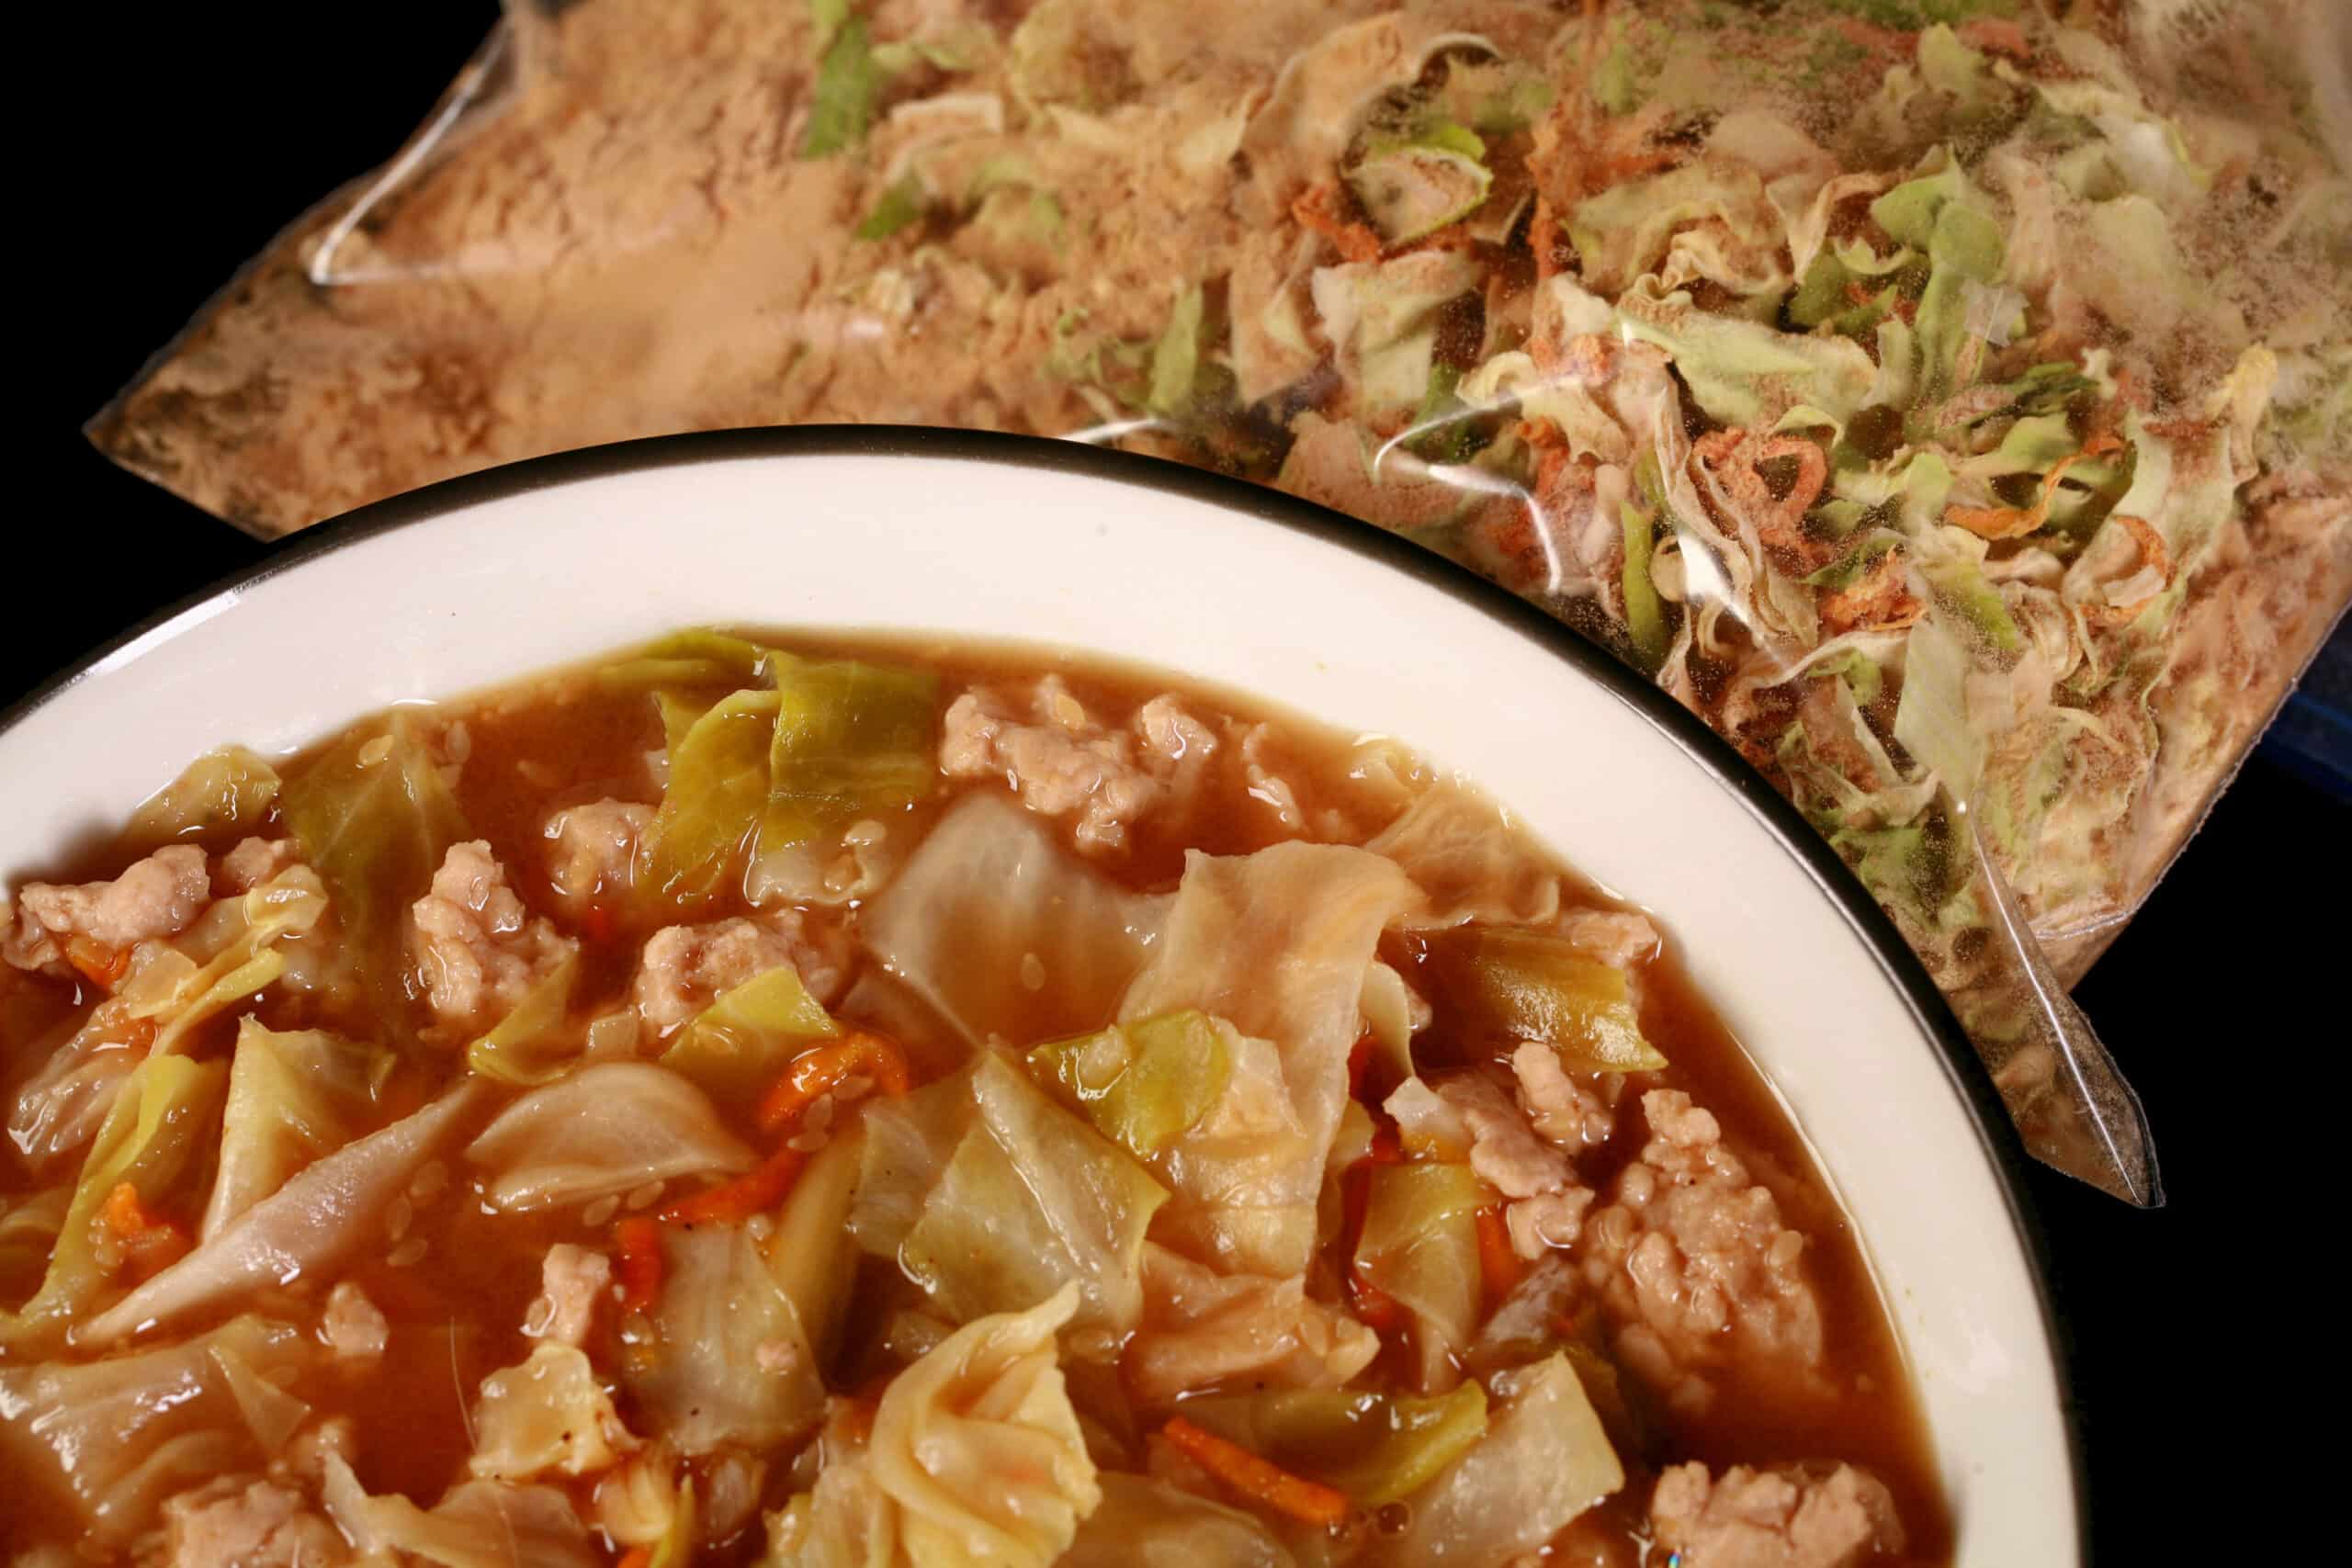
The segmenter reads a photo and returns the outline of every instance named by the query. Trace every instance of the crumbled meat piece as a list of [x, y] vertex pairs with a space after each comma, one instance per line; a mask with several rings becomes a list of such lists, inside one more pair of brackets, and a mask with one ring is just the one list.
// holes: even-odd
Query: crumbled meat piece
[[662, 1034], [698, 1014], [720, 995], [775, 967], [792, 966], [814, 998], [828, 1004], [839, 995], [847, 979], [848, 956], [833, 929], [809, 923], [798, 911], [786, 908], [756, 919], [740, 917], [704, 925], [667, 927], [656, 932], [644, 948], [634, 990], [635, 1002], [649, 1030]]
[[1471, 1129], [1457, 1104], [1439, 1095], [1420, 1077], [1406, 1078], [1385, 1100], [1381, 1109], [1397, 1123], [1400, 1140], [1408, 1150], [1442, 1159], [1458, 1160], [1466, 1157], [1472, 1140]]
[[1522, 1258], [1532, 1259], [1544, 1256], [1548, 1249], [1569, 1247], [1577, 1238], [1584, 1215], [1596, 1197], [1590, 1190], [1580, 1186], [1555, 1192], [1540, 1193], [1514, 1201], [1505, 1207], [1505, 1224], [1515, 1252]]
[[1384, 1108], [1398, 1122], [1401, 1135], [1409, 1145], [1423, 1144], [1442, 1155], [1465, 1146], [1471, 1169], [1508, 1198], [1504, 1219], [1517, 1254], [1532, 1260], [1550, 1248], [1572, 1245], [1593, 1194], [1582, 1185], [1566, 1154], [1537, 1135], [1522, 1114], [1493, 1082], [1472, 1072], [1443, 1080], [1433, 1090], [1412, 1078], [1392, 1094]]
[[[1592, 1215], [1584, 1227], [1587, 1276], [1624, 1330], [1620, 1346], [1638, 1373], [1665, 1388], [1737, 1352], [1748, 1366], [1784, 1374], [1808, 1372], [1822, 1357], [1823, 1327], [1818, 1302], [1803, 1266], [1804, 1237], [1781, 1224], [1776, 1200], [1724, 1143], [1719, 1123], [1680, 1090], [1656, 1089], [1642, 1096], [1651, 1137], [1616, 1181], [1612, 1205]], [[1631, 1344], [1635, 1327], [1646, 1330], [1657, 1345]]]
[[593, 1325], [596, 1305], [606, 1294], [613, 1280], [610, 1261], [606, 1256], [566, 1242], [551, 1247], [543, 1260], [542, 1291], [527, 1309], [523, 1332], [529, 1337], [578, 1347], [583, 1344]]
[[338, 1529], [311, 1508], [300, 1492], [270, 1481], [240, 1482], [229, 1478], [171, 1499], [164, 1506], [164, 1551], [161, 1561], [171, 1568], [326, 1568], [352, 1561], [352, 1552]]
[[175, 843], [132, 864], [113, 881], [71, 886], [28, 883], [18, 891], [15, 916], [0, 939], [0, 953], [16, 967], [32, 969], [57, 964], [62, 957], [62, 940], [82, 935], [109, 949], [125, 950], [142, 941], [170, 936], [186, 929], [210, 900], [210, 879], [201, 848]]
[[1272, 809], [1282, 825], [1294, 829], [1303, 828], [1305, 819], [1292, 784], [1265, 761], [1264, 751], [1273, 730], [1272, 725], [1261, 723], [1245, 733], [1240, 749], [1245, 767], [1245, 777], [1249, 795]]
[[526, 993], [576, 950], [576, 943], [560, 935], [547, 919], [530, 917], [485, 841], [453, 844], [433, 880], [431, 891], [412, 907], [414, 943], [429, 1006], [447, 1033], [458, 1034], [486, 1029], [519, 1003]]
[[1616, 968], [1631, 969], [1655, 957], [1662, 944], [1658, 931], [1646, 916], [1637, 912], [1579, 908], [1565, 911], [1560, 919], [1560, 934], [1593, 957]]
[[329, 1457], [351, 1464], [357, 1456], [356, 1427], [353, 1416], [336, 1416], [307, 1425], [298, 1431], [270, 1464], [269, 1474], [274, 1480], [298, 1480], [314, 1487], [323, 1481]]
[[320, 1328], [320, 1337], [337, 1357], [350, 1359], [371, 1359], [382, 1356], [389, 1341], [389, 1325], [383, 1314], [356, 1283], [346, 1280], [336, 1283], [328, 1296]]
[[1676, 1561], [1691, 1568], [1857, 1568], [1877, 1551], [1900, 1552], [1905, 1540], [1888, 1489], [1868, 1472], [1842, 1463], [1824, 1476], [1805, 1471], [1732, 1469], [1713, 1478], [1703, 1464], [1694, 1462], [1669, 1468], [1660, 1476], [1653, 1495], [1652, 1517], [1659, 1542], [1678, 1553]]
[[1137, 712], [1132, 732], [1104, 728], [1055, 675], [1038, 682], [1026, 705], [1035, 722], [1022, 722], [1015, 704], [989, 691], [966, 692], [950, 705], [944, 723], [940, 766], [950, 778], [1002, 776], [1028, 808], [1044, 816], [1074, 818], [1073, 835], [1080, 848], [1092, 852], [1124, 849], [1131, 824], [1193, 779], [1218, 743], [1214, 734], [1168, 696], [1154, 698]]
[[1511, 1058], [1521, 1107], [1533, 1129], [1553, 1142], [1571, 1148], [1593, 1146], [1606, 1142], [1614, 1131], [1614, 1115], [1594, 1091], [1568, 1077], [1553, 1048], [1530, 1041], [1520, 1045]]
[[1472, 1137], [1469, 1162], [1474, 1171], [1507, 1197], [1515, 1199], [1564, 1190], [1575, 1183], [1575, 1171], [1564, 1153], [1537, 1136], [1521, 1114], [1494, 1084], [1479, 1074], [1467, 1074], [1447, 1079], [1437, 1087], [1437, 1094], [1458, 1111]]
[[244, 893], [264, 884], [298, 863], [300, 851], [290, 839], [269, 840], [251, 836], [220, 857], [213, 876], [216, 888], [223, 896]]
[[542, 835], [548, 841], [548, 872], [552, 887], [567, 901], [584, 903], [628, 886], [641, 833], [653, 818], [655, 808], [647, 805], [607, 799], [559, 810], [546, 824]]

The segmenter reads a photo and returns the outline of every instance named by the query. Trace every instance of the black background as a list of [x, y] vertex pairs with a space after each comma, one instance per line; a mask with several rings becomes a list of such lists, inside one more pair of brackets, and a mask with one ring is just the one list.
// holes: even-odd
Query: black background
[[[2333, 981], [2345, 960], [2341, 891], [2352, 813], [2258, 754], [2156, 896], [2077, 993], [2143, 1093], [2155, 1125], [2171, 1202], [2140, 1213], [2038, 1168], [2030, 1196], [2049, 1235], [2089, 1471], [2097, 1556], [2103, 1562], [2235, 1562], [2295, 1549], [2300, 1503], [2282, 1519], [2249, 1493], [2299, 1462], [2286, 1412], [2342, 1377], [2324, 1320], [2336, 1316], [2342, 1166], [2330, 1134], [2347, 1032]], [[12, 449], [33, 471], [16, 490], [10, 633], [0, 644], [0, 705], [153, 609], [266, 556], [264, 547], [110, 465], [87, 446], [78, 428], [241, 263], [312, 201], [393, 152], [480, 40], [492, 10], [479, 4], [450, 6], [82, 7], [55, 59], [79, 102], [19, 150], [17, 166], [32, 186], [14, 224], [20, 344], [48, 345], [16, 364], [31, 387]]]

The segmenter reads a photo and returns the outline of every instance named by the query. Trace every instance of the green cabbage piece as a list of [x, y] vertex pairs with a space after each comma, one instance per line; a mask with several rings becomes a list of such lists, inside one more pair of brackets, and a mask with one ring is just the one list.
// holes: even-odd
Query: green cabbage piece
[[577, 951], [567, 952], [554, 969], [537, 982], [504, 1018], [467, 1047], [467, 1064], [474, 1072], [507, 1084], [530, 1086], [545, 1083], [560, 1075], [577, 1055], [578, 1041], [565, 1037], [571, 1002], [578, 984], [580, 965]]
[[1363, 1232], [1354, 1257], [1359, 1276], [1411, 1313], [1421, 1387], [1433, 1390], [1453, 1381], [1454, 1363], [1474, 1335], [1484, 1305], [1476, 1213], [1498, 1201], [1498, 1196], [1462, 1164], [1410, 1163], [1374, 1167], [1370, 1177]]
[[811, 839], [863, 817], [903, 808], [931, 795], [937, 780], [933, 747], [937, 711], [937, 677], [924, 671], [848, 660], [817, 661], [777, 653], [770, 662], [778, 698], [769, 759], [769, 795], [759, 823], [758, 850], [763, 855]]
[[899, 1248], [899, 1265], [956, 1322], [1032, 1307], [1069, 1280], [1082, 1292], [1078, 1321], [1122, 1331], [1134, 1327], [1142, 1312], [1140, 1260], [1145, 1230], [1170, 1194], [1132, 1156], [1049, 1100], [1018, 1070], [993, 1054], [982, 1055], [969, 1083], [977, 1117], [963, 1135]]
[[1403, 1535], [1381, 1540], [1372, 1558], [1385, 1568], [1438, 1561], [1499, 1563], [1543, 1547], [1572, 1520], [1625, 1485], [1625, 1473], [1579, 1377], [1567, 1359], [1557, 1355], [1515, 1376], [1513, 1390], [1489, 1416], [1486, 1438], [1467, 1449], [1413, 1499], [1411, 1520]]
[[103, 1346], [153, 1331], [166, 1330], [271, 1283], [337, 1268], [382, 1235], [384, 1213], [404, 1193], [412, 1179], [469, 1113], [481, 1085], [469, 1077], [430, 1104], [379, 1131], [356, 1140], [300, 1170], [268, 1197], [254, 1204], [189, 1253], [72, 1330], [76, 1344]]
[[712, 895], [736, 866], [759, 827], [769, 800], [770, 750], [775, 736], [781, 696], [776, 691], [733, 692], [696, 717], [671, 750], [669, 779], [662, 801], [640, 840], [643, 884], [662, 897], [683, 902]]
[[1097, 1476], [1102, 1501], [1080, 1525], [1075, 1538], [1055, 1568], [1189, 1568], [1212, 1564], [1218, 1568], [1296, 1568], [1294, 1555], [1255, 1517], [1156, 1479], [1129, 1472], [1105, 1470]]
[[910, 174], [887, 187], [871, 210], [854, 231], [854, 239], [873, 243], [889, 237], [921, 220], [929, 208], [928, 195], [919, 178]]
[[1466, 926], [1434, 938], [1431, 948], [1435, 973], [1454, 1003], [1463, 1029], [1490, 1040], [1528, 1040], [1548, 1044], [1570, 1070], [1626, 1072], [1662, 1070], [1667, 1059], [1644, 1037], [1626, 973], [1595, 958], [1564, 937], [1532, 929]]
[[1146, 406], [1155, 412], [1169, 415], [1183, 412], [1190, 406], [1200, 367], [1204, 304], [1204, 290], [1196, 284], [1179, 297], [1152, 352]]
[[242, 1021], [231, 1066], [220, 1147], [220, 1167], [198, 1235], [208, 1239], [307, 1165], [342, 1146], [373, 1122], [379, 1095], [397, 1060], [390, 1052], [320, 1031], [276, 1032], [249, 1018]]
[[1965, 701], [1966, 680], [1973, 665], [1967, 648], [1951, 633], [1931, 618], [1914, 626], [1906, 641], [1905, 677], [1893, 727], [1894, 738], [1922, 767], [1932, 770], [1954, 798], [1964, 802], [1973, 797], [1986, 759], [1986, 738], [1970, 722]]
[[840, 1032], [839, 1026], [808, 992], [795, 969], [788, 963], [766, 970], [728, 992], [685, 1024], [661, 1056], [659, 1063], [695, 1082], [718, 1104], [746, 1106], [755, 1103], [795, 1057]]
[[1929, 270], [1911, 327], [1920, 372], [1919, 400], [1936, 402], [1974, 378], [1962, 374], [1962, 360], [1972, 336], [1968, 329], [1968, 288], [1972, 283], [1981, 288], [1996, 284], [2002, 276], [2006, 249], [2000, 226], [1979, 204], [1962, 169], [1946, 155], [1940, 168], [1891, 188], [1871, 202], [1871, 215], [1892, 237], [1927, 254]]
[[237, 1387], [264, 1382], [277, 1397], [261, 1396], [271, 1406], [289, 1398], [278, 1385], [306, 1373], [322, 1354], [314, 1342], [290, 1325], [243, 1315], [199, 1337], [134, 1355], [75, 1364], [56, 1362], [0, 1367], [0, 1472], [6, 1475], [12, 1511], [19, 1489], [45, 1491], [74, 1510], [93, 1545], [119, 1551], [153, 1524], [165, 1499], [220, 1476], [260, 1468], [275, 1456], [265, 1444], [275, 1425], [266, 1416], [259, 1434]]
[[1621, 580], [1628, 637], [1643, 670], [1653, 674], [1662, 666], [1669, 649], [1670, 636], [1666, 624], [1663, 603], [1650, 573], [1655, 535], [1655, 514], [1625, 502], [1619, 503], [1625, 557]]
[[40, 1289], [19, 1312], [0, 1316], [0, 1345], [12, 1352], [50, 1347], [63, 1336], [69, 1319], [85, 1312], [110, 1285], [111, 1277], [94, 1254], [93, 1231], [107, 1198], [118, 1185], [130, 1183], [150, 1212], [164, 1211], [205, 1173], [231, 1072], [227, 1063], [151, 1055], [122, 1083], [84, 1162]]
[[673, 686], [749, 685], [759, 678], [771, 651], [755, 643], [706, 628], [686, 628], [611, 659], [594, 671], [598, 683], [610, 691]]
[[1343, 175], [1381, 236], [1392, 245], [1420, 239], [1467, 216], [1486, 201], [1494, 178], [1485, 164], [1486, 144], [1476, 132], [1453, 119], [1434, 117], [1408, 132], [1374, 137]]
[[481, 1170], [481, 1193], [492, 1210], [523, 1211], [587, 1203], [653, 1182], [750, 1169], [757, 1161], [755, 1154], [725, 1129], [707, 1097], [693, 1083], [656, 1064], [632, 1060], [603, 1060], [586, 1064], [514, 1100], [476, 1137], [466, 1151], [469, 1162]]
[[[625, 1362], [622, 1374], [637, 1417], [650, 1432], [686, 1454], [706, 1454], [731, 1445], [754, 1450], [774, 1447], [814, 1427], [822, 1419], [825, 1393], [799, 1314], [756, 1245], [740, 1225], [662, 1226], [662, 1239], [666, 1269], [653, 1316], [651, 1354]], [[782, 1346], [789, 1351], [780, 1371], [760, 1372], [762, 1346]]]
[[357, 963], [385, 1017], [397, 1020], [407, 1012], [405, 922], [410, 905], [425, 894], [450, 845], [471, 836], [459, 806], [404, 715], [395, 714], [383, 729], [370, 727], [346, 738], [287, 777], [279, 796], [280, 811], [303, 859], [322, 878], [340, 926], [343, 947]]
[[828, 1364], [838, 1343], [855, 1276], [857, 1245], [849, 1224], [862, 1172], [864, 1151], [863, 1117], [835, 1134], [809, 1162], [786, 1199], [763, 1252], [778, 1285], [789, 1302], [820, 1368]]
[[1624, 333], [1666, 349], [1703, 412], [1722, 423], [1751, 427], [1768, 423], [1797, 404], [1810, 404], [1842, 423], [1868, 401], [1877, 372], [1867, 353], [1848, 337], [1788, 334], [1758, 322], [1698, 308], [1687, 290], [1658, 296], [1647, 279], [1638, 281], [1616, 301]]
[[810, 96], [810, 107], [798, 156], [804, 159], [822, 158], [862, 143], [876, 110], [883, 76], [874, 58], [866, 24], [862, 17], [852, 15], [842, 17], [823, 49]]
[[1096, 1034], [1038, 1045], [1027, 1055], [1032, 1071], [1058, 1084], [1074, 1098], [1096, 1128], [1140, 1157], [1155, 1156], [1204, 1118], [1223, 1096], [1232, 1075], [1230, 1057], [1217, 1022], [1200, 1011], [1188, 1010], [1108, 1029]]
[[1479, 1383], [1469, 1380], [1446, 1394], [1423, 1397], [1354, 1390], [1290, 1390], [1197, 1397], [1182, 1404], [1185, 1417], [1290, 1472], [1335, 1487], [1361, 1506], [1378, 1507], [1416, 1493], [1483, 1438], [1487, 1428], [1487, 1394]]
[[328, 1515], [368, 1562], [394, 1561], [431, 1564], [437, 1568], [597, 1568], [605, 1559], [591, 1545], [571, 1499], [561, 1491], [548, 1485], [519, 1486], [477, 1479], [453, 1488], [428, 1512], [401, 1495], [368, 1495], [341, 1457], [329, 1456], [321, 1495]]
[[196, 841], [218, 849], [263, 831], [282, 784], [278, 773], [268, 761], [243, 747], [224, 747], [207, 753], [189, 765], [172, 784], [137, 807], [129, 825], [125, 838], [142, 853], [171, 841]]
[[1645, 178], [1616, 185], [1578, 203], [1568, 222], [1568, 234], [1582, 264], [1584, 287], [1607, 296], [1618, 294], [1663, 260], [1677, 232], [1707, 220], [1718, 222], [1743, 246], [1770, 252], [1780, 243], [1780, 227], [1764, 197], [1761, 181], [1752, 169], [1698, 161]]

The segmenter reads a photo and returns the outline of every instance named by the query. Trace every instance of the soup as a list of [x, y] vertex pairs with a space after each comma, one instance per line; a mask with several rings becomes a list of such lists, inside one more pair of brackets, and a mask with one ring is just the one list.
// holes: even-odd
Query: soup
[[1784, 1114], [1645, 915], [1576, 877], [1473, 788], [1408, 752], [1143, 672], [1023, 650], [693, 633], [465, 700], [380, 715], [291, 760], [215, 751], [145, 805], [112, 846], [0, 905], [0, 1011], [11, 1156], [0, 1165], [0, 1521], [19, 1561], [261, 1564], [1255, 1564], [1521, 1563], [1823, 1568], [1950, 1561], [1951, 1531], [1893, 1330], [1843, 1216]]

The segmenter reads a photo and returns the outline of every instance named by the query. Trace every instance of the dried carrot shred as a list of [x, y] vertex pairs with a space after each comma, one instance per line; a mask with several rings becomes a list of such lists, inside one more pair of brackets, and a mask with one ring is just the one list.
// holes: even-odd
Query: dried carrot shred
[[652, 1561], [652, 1553], [650, 1548], [640, 1546], [629, 1550], [617, 1562], [616, 1568], [649, 1568]]
[[621, 1220], [615, 1228], [616, 1270], [622, 1292], [623, 1307], [634, 1310], [650, 1307], [660, 1292], [665, 1270], [659, 1229], [653, 1219], [643, 1216], [631, 1216]]
[[894, 1097], [907, 1093], [912, 1078], [904, 1053], [896, 1043], [878, 1034], [854, 1030], [837, 1042], [810, 1051], [795, 1059], [760, 1105], [756, 1121], [763, 1131], [777, 1133], [796, 1120], [814, 1101], [849, 1077], [862, 1074], [872, 1077], [884, 1093]]
[[2044, 525], [2058, 487], [2068, 469], [2077, 462], [2120, 448], [2122, 444], [2109, 433], [2096, 434], [2081, 449], [2059, 460], [2045, 476], [2036, 502], [2031, 508], [1950, 506], [1944, 519], [1988, 541], [2030, 535]]
[[1295, 200], [1291, 209], [1294, 218], [1303, 227], [1328, 241], [1347, 263], [1379, 261], [1384, 248], [1381, 240], [1369, 225], [1346, 214], [1346, 198], [1336, 182], [1326, 182], [1308, 189]]
[[1295, 1475], [1180, 1416], [1171, 1418], [1161, 1430], [1167, 1439], [1225, 1484], [1244, 1496], [1303, 1523], [1327, 1529], [1344, 1521], [1351, 1508], [1344, 1494]]

